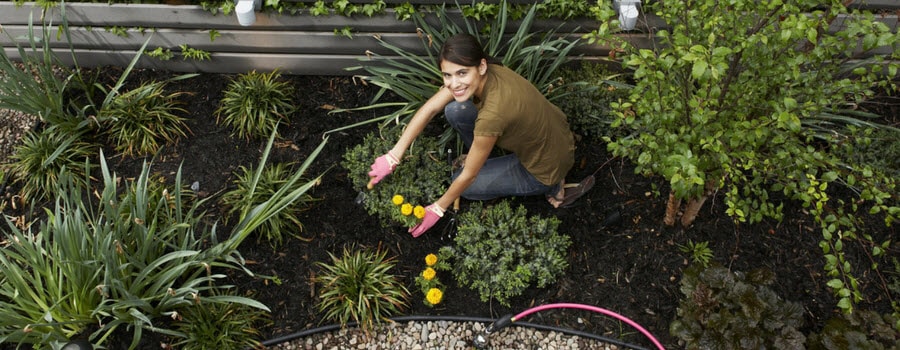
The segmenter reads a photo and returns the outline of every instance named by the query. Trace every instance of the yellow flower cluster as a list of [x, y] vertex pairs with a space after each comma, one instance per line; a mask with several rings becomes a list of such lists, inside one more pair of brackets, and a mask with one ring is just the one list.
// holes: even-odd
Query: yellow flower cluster
[[441, 302], [443, 297], [443, 293], [440, 289], [436, 288], [432, 288], [427, 292], [426, 299], [427, 301], [433, 305], [437, 305]]
[[422, 276], [424, 279], [429, 281], [435, 278], [436, 274], [436, 271], [430, 267], [429, 267], [422, 271]]
[[413, 206], [413, 205], [409, 203], [405, 203], [405, 199], [402, 195], [396, 194], [391, 199], [393, 204], [400, 207], [401, 214], [405, 216], [414, 215], [418, 219], [423, 219], [425, 215], [425, 208], [420, 205]]

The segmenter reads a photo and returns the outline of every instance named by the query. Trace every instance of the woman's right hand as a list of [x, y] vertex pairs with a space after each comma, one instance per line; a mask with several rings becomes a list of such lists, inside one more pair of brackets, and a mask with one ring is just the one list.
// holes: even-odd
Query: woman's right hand
[[395, 169], [399, 163], [399, 159], [393, 155], [389, 150], [387, 153], [377, 158], [371, 166], [371, 171], [367, 174], [370, 176], [370, 180], [367, 186], [368, 190], [372, 188], [386, 176], [390, 174]]

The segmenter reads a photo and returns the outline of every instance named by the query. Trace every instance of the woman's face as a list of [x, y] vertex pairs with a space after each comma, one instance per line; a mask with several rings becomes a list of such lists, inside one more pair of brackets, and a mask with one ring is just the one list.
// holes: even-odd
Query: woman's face
[[459, 102], [467, 101], [474, 96], [480, 96], [484, 85], [487, 67], [487, 62], [483, 59], [478, 66], [464, 66], [445, 60], [440, 63], [441, 70], [445, 87], [451, 91], [455, 100]]

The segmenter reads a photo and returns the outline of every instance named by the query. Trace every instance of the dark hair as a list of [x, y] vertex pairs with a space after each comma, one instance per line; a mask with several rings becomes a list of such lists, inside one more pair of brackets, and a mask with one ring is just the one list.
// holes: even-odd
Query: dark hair
[[489, 63], [499, 64], [499, 61], [487, 55], [475, 36], [464, 33], [450, 36], [443, 44], [439, 57], [440, 61], [446, 61], [465, 66], [478, 66], [483, 58]]

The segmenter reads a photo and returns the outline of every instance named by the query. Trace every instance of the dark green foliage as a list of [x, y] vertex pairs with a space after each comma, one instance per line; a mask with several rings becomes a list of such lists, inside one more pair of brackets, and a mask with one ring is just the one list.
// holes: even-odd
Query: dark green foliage
[[482, 301], [493, 299], [504, 305], [509, 305], [510, 298], [518, 296], [531, 285], [543, 288], [556, 281], [558, 276], [567, 269], [566, 252], [571, 243], [570, 237], [556, 232], [560, 221], [555, 218], [526, 217], [527, 213], [523, 205], [513, 210], [505, 200], [487, 208], [483, 208], [481, 202], [475, 202], [459, 219], [458, 233], [454, 240], [455, 245], [440, 248], [439, 261], [449, 260], [449, 267], [459, 283], [478, 292]]
[[809, 336], [808, 349], [813, 350], [865, 350], [900, 349], [900, 332], [891, 325], [898, 320], [894, 317], [889, 315], [881, 316], [877, 312], [865, 310], [855, 310], [852, 314], [841, 313], [827, 321], [821, 333], [812, 334]]
[[394, 195], [402, 195], [406, 203], [424, 207], [434, 202], [443, 194], [450, 179], [450, 164], [438, 147], [435, 138], [422, 135], [417, 138], [415, 143], [407, 150], [400, 163], [393, 173], [385, 178], [370, 190], [365, 190], [369, 179], [368, 173], [371, 165], [376, 158], [391, 149], [399, 134], [381, 136], [370, 134], [364, 138], [363, 142], [344, 153], [342, 165], [347, 171], [354, 188], [365, 191], [363, 204], [369, 213], [380, 218], [385, 225], [401, 225], [410, 227], [416, 224], [416, 219], [413, 215], [405, 216], [400, 211], [400, 207], [391, 202]]
[[803, 308], [797, 303], [783, 300], [768, 287], [774, 280], [773, 274], [767, 270], [755, 270], [749, 273], [733, 272], [722, 266], [714, 265], [704, 269], [698, 265], [691, 265], [685, 272], [681, 282], [681, 288], [684, 298], [680, 300], [676, 318], [670, 325], [670, 333], [682, 341], [685, 349], [803, 349], [806, 338], [798, 329], [803, 325]]
[[630, 86], [623, 82], [625, 80], [623, 74], [613, 74], [608, 67], [602, 64], [587, 62], [583, 62], [579, 67], [569, 67], [562, 69], [560, 73], [563, 82], [585, 82], [592, 88], [586, 88], [580, 84], [564, 86], [564, 90], [570, 92], [558, 98], [553, 101], [567, 116], [570, 126], [575, 133], [594, 141], [601, 141], [606, 137], [613, 139], [625, 136], [624, 131], [620, 128], [614, 128], [610, 126], [617, 117], [609, 104], [621, 100], [628, 96]]

